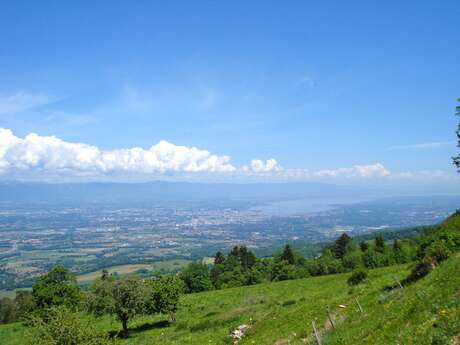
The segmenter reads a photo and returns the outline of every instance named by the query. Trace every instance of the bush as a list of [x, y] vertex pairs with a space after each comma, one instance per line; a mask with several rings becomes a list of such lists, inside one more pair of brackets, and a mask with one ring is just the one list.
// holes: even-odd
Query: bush
[[63, 306], [49, 308], [46, 321], [39, 317], [34, 317], [30, 319], [30, 323], [33, 327], [34, 336], [29, 345], [107, 345], [112, 343], [109, 338], [108, 335], [94, 327], [89, 320], [85, 322], [81, 320], [81, 315], [72, 312], [67, 308]]
[[437, 241], [433, 243], [427, 248], [427, 257], [431, 257], [432, 259], [438, 263], [448, 259], [451, 253], [451, 252], [443, 241]]
[[347, 281], [350, 286], [359, 284], [363, 282], [367, 279], [368, 275], [367, 271], [363, 269], [359, 269], [355, 270]]
[[57, 266], [47, 273], [39, 277], [33, 287], [32, 292], [33, 302], [41, 314], [46, 315], [46, 309], [55, 306], [63, 305], [71, 309], [75, 310], [81, 300], [80, 289], [77, 284], [75, 276], [62, 266]]
[[185, 292], [189, 293], [213, 290], [213, 284], [211, 278], [210, 273], [207, 266], [200, 263], [190, 263], [180, 274], [179, 276], [183, 281], [185, 285]]
[[419, 262], [414, 268], [410, 274], [405, 280], [404, 278], [403, 284], [414, 282], [424, 277], [430, 273], [434, 268], [436, 266], [436, 262], [433, 258], [429, 257], [426, 257], [426, 258]]

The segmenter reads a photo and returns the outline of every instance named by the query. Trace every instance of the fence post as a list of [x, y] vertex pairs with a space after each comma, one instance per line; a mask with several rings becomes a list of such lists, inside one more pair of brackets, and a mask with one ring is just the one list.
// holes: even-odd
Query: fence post
[[335, 329], [335, 324], [330, 313], [330, 309], [328, 305], [327, 308], [327, 315], [330, 323], [333, 329]]
[[316, 328], [315, 323], [316, 322], [312, 321], [312, 324], [314, 332], [316, 339], [318, 345], [321, 345], [321, 339], [319, 334]]
[[356, 297], [354, 298], [358, 306], [360, 313], [363, 313], [363, 310], [357, 298]]
[[402, 290], [403, 288], [403, 287], [399, 280], [394, 276], [393, 279], [394, 277], [394, 279]]

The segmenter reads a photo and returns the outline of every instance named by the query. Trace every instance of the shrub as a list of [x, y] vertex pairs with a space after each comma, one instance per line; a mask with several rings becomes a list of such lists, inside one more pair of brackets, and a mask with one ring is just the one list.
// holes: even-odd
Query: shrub
[[109, 339], [108, 335], [94, 327], [89, 321], [82, 321], [81, 316], [72, 312], [67, 308], [63, 306], [49, 308], [46, 321], [39, 317], [34, 317], [30, 319], [30, 323], [33, 327], [33, 336], [30, 345], [107, 345], [112, 343]]
[[430, 257], [426, 257], [416, 265], [409, 275], [405, 280], [404, 278], [403, 284], [414, 282], [424, 277], [430, 273], [434, 268], [436, 265], [436, 260]]
[[55, 306], [63, 305], [71, 309], [76, 309], [81, 300], [80, 289], [77, 284], [75, 276], [62, 266], [57, 266], [47, 273], [39, 277], [33, 287], [32, 294], [33, 302], [40, 313], [46, 316], [46, 309]]
[[359, 269], [355, 270], [347, 281], [350, 286], [359, 284], [363, 282], [367, 279], [368, 275], [367, 271], [363, 269]]
[[432, 259], [438, 263], [439, 263], [449, 258], [451, 252], [443, 241], [437, 241], [433, 243], [427, 248], [427, 257], [431, 257]]
[[[191, 263], [180, 273], [180, 277], [183, 281], [185, 285], [185, 291], [188, 293], [198, 292], [212, 290], [213, 286], [211, 279], [210, 273], [207, 266], [200, 263]], [[227, 259], [227, 263], [231, 260]]]

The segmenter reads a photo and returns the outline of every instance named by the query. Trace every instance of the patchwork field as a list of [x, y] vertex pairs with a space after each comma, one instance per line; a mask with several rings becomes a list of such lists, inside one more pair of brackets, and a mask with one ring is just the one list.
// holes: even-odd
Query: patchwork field
[[[135, 273], [141, 270], [145, 270], [149, 272], [164, 270], [169, 271], [178, 269], [182, 268], [187, 265], [191, 261], [178, 259], [179, 260], [174, 260], [162, 261], [150, 264], [133, 264], [113, 266], [105, 269], [110, 273], [116, 273], [120, 275], [125, 275]], [[102, 272], [102, 269], [96, 271], [81, 275], [77, 276], [77, 281], [80, 283], [87, 283], [92, 281], [101, 276]]]

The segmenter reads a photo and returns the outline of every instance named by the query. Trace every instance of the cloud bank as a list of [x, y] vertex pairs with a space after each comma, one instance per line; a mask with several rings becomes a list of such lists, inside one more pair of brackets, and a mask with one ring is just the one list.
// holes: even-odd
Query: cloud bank
[[166, 141], [161, 141], [147, 149], [136, 147], [127, 149], [111, 150], [101, 150], [96, 146], [80, 143], [72, 143], [66, 142], [54, 136], [40, 136], [34, 133], [29, 134], [23, 139], [16, 136], [8, 129], [0, 129], [0, 173], [14, 170], [25, 171], [42, 171], [76, 173], [82, 172], [100, 174], [107, 174], [121, 172], [143, 173], [142, 174], [173, 172], [232, 172], [237, 169], [229, 163], [230, 157], [211, 154], [210, 152], [192, 147], [178, 146]]
[[134, 177], [138, 176], [149, 177], [164, 175], [217, 174], [228, 176], [251, 177], [263, 176], [276, 180], [309, 179], [387, 177], [391, 173], [380, 163], [365, 165], [358, 165], [348, 168], [343, 168], [312, 171], [305, 169], [287, 169], [280, 166], [276, 159], [272, 158], [267, 160], [253, 159], [250, 163], [239, 167], [231, 163], [231, 158], [226, 155], [213, 154], [208, 151], [194, 147], [181, 146], [162, 140], [147, 149], [138, 147], [110, 150], [102, 150], [96, 146], [83, 143], [67, 142], [55, 136], [43, 136], [33, 133], [27, 135], [23, 138], [17, 137], [10, 129], [0, 128], [0, 177], [13, 179], [19, 176], [32, 179], [56, 177], [62, 176], [67, 177]]

